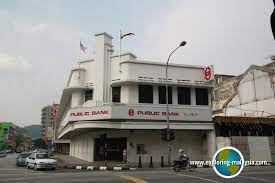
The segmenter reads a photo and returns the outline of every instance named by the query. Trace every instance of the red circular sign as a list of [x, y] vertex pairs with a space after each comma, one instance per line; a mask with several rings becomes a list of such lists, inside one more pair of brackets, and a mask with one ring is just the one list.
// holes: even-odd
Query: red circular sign
[[204, 72], [204, 76], [206, 80], [210, 80], [211, 76], [211, 69], [212, 68], [208, 67], [206, 68], [205, 68]]
[[131, 116], [135, 115], [134, 114], [134, 110], [133, 109], [129, 109], [128, 111], [128, 115]]

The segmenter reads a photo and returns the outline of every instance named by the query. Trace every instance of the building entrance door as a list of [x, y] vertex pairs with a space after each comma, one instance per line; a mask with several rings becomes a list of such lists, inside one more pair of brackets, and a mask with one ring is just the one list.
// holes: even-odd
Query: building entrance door
[[[109, 161], [115, 161], [122, 162], [123, 160], [123, 150], [127, 148], [127, 138], [108, 138], [106, 139], [107, 149], [107, 155], [106, 160]], [[95, 158], [94, 156], [95, 161], [104, 161], [104, 143], [100, 141], [102, 140], [100, 138], [96, 138], [95, 141], [95, 146], [94, 150], [95, 150], [94, 154]]]

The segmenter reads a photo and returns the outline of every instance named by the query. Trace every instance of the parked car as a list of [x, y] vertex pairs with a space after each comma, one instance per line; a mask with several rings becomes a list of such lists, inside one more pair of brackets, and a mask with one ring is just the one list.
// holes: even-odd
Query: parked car
[[56, 161], [57, 160], [51, 159], [49, 158], [47, 153], [43, 153], [35, 152], [36, 153], [32, 153], [29, 157], [26, 158], [26, 162], [27, 168], [33, 168], [34, 170], [43, 169], [52, 169], [52, 170], [56, 169], [57, 164]]
[[44, 153], [48, 154], [48, 150], [42, 149], [36, 149], [32, 152], [37, 153]]
[[32, 154], [29, 152], [23, 152], [19, 154], [16, 159], [16, 165], [18, 166], [22, 165], [26, 165], [26, 158], [30, 156]]
[[0, 151], [0, 158], [4, 157], [8, 156], [7, 155], [6, 151]]
[[14, 152], [10, 149], [8, 149], [4, 151], [6, 151], [6, 153], [10, 153]]
[[16, 153], [22, 153], [22, 152], [21, 148], [17, 148], [16, 151]]

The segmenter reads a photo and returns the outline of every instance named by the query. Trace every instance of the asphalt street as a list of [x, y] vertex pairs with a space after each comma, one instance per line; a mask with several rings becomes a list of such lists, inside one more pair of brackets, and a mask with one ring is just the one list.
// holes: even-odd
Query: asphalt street
[[275, 166], [257, 167], [245, 167], [242, 173], [238, 177], [231, 179], [224, 179], [217, 176], [211, 168], [199, 168], [194, 172], [189, 172], [185, 171], [178, 173], [168, 169], [159, 169], [130, 171], [122, 171], [118, 172], [114, 171], [97, 171], [77, 170], [61, 169], [53, 171], [38, 171], [30, 170], [24, 167], [16, 167], [15, 162], [16, 154], [8, 154], [8, 156], [4, 158], [0, 158], [0, 183], [4, 182], [37, 183], [78, 183], [76, 182], [84, 183], [88, 182], [121, 183], [125, 182], [148, 183], [180, 183], [185, 182], [196, 183], [200, 182], [207, 183], [243, 183], [252, 182], [250, 183], [263, 182], [275, 182]]

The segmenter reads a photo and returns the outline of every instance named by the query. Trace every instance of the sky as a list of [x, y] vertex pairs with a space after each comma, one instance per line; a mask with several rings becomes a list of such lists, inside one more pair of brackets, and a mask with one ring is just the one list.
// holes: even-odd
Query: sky
[[[133, 52], [139, 59], [151, 61], [166, 62], [169, 53], [183, 40], [187, 41], [187, 45], [176, 52], [171, 59], [171, 63], [198, 65], [214, 65], [216, 73], [238, 75], [245, 71], [251, 64], [262, 65], [270, 62], [268, 58], [275, 53], [275, 45], [270, 26], [270, 15], [274, 8], [272, 0], [149, 0], [121, 0], [117, 1], [101, 0], [83, 0], [79, 1], [71, 0], [0, 0], [0, 121], [10, 121], [17, 125], [22, 126], [34, 124], [40, 124], [41, 116], [41, 108], [46, 105], [54, 103], [59, 103], [70, 69], [76, 66], [78, 60], [93, 57], [94, 53], [94, 34], [105, 31], [114, 37], [113, 42], [115, 52], [119, 52], [119, 30], [126, 32], [134, 32], [135, 36], [129, 37], [123, 41], [122, 52]], [[80, 39], [88, 49], [86, 54], [80, 53], [79, 44]]]

